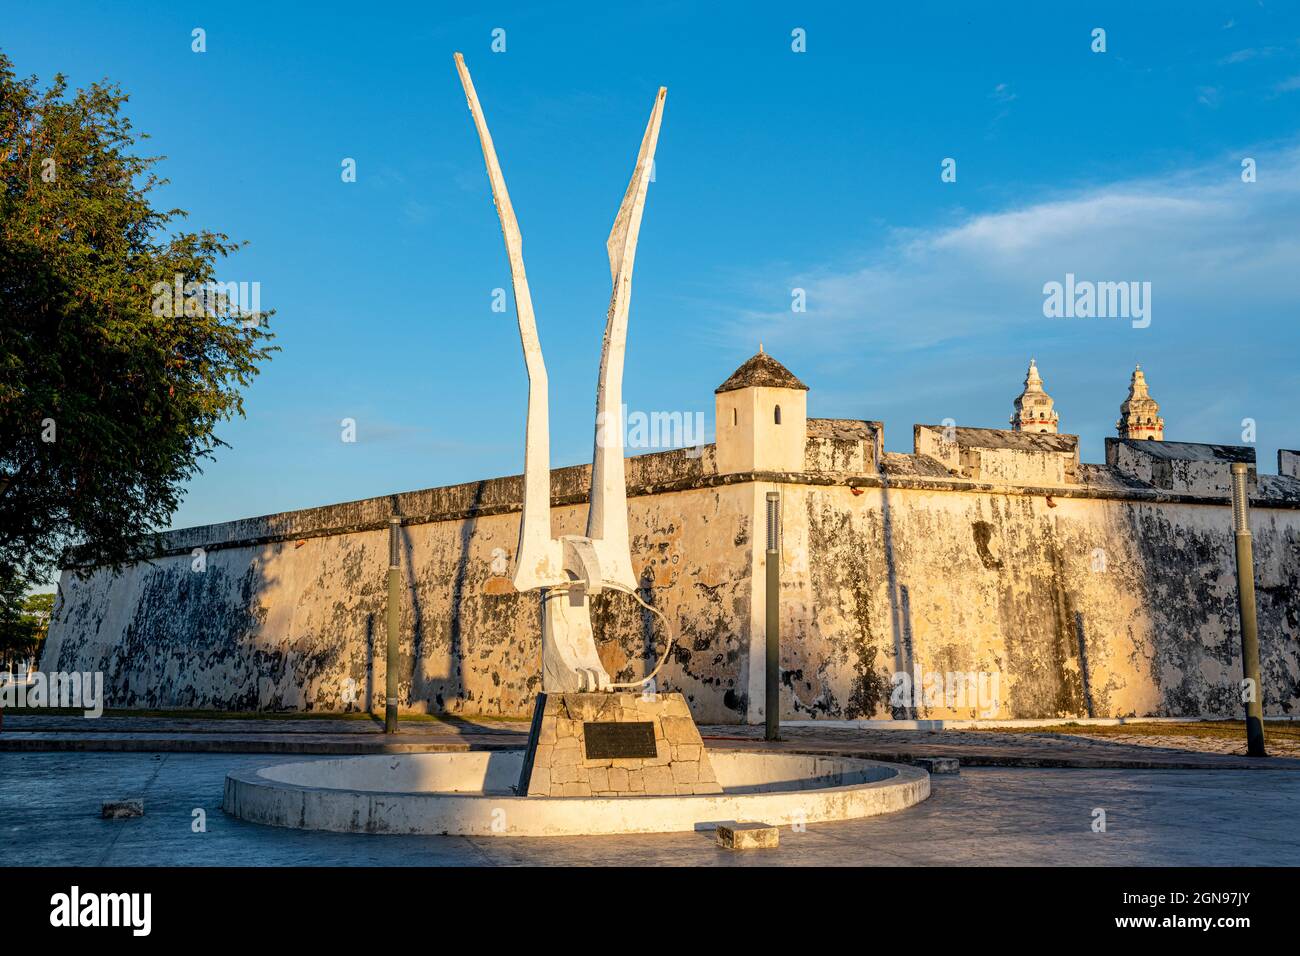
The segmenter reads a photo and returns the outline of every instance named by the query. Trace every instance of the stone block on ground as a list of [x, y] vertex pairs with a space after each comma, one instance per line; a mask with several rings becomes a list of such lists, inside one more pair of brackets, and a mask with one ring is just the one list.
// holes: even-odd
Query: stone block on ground
[[925, 758], [916, 758], [913, 763], [931, 774], [958, 774], [960, 770], [959, 758], [951, 757], [927, 757]]
[[779, 832], [777, 827], [761, 822], [748, 822], [744, 823], [728, 823], [718, 824], [715, 831], [716, 844], [726, 849], [739, 850], [769, 848], [777, 848], [779, 843]]
[[105, 819], [122, 819], [140, 817], [144, 815], [143, 798], [103, 801], [101, 811], [101, 817]]

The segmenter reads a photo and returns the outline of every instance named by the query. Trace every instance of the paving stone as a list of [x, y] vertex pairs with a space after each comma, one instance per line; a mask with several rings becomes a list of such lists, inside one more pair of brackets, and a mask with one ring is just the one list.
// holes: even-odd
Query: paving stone
[[[479, 716], [433, 721], [402, 717], [397, 735], [384, 735], [382, 721], [300, 718], [295, 719], [104, 716], [91, 722], [79, 717], [6, 711], [0, 751], [51, 752], [99, 751], [119, 753], [325, 755], [410, 752], [450, 752], [521, 747], [527, 741], [528, 722]], [[1233, 739], [1160, 735], [1159, 724], [1133, 723], [1134, 734], [1098, 736], [974, 730], [931, 731], [836, 727], [782, 727], [782, 742], [764, 743], [762, 726], [715, 725], [702, 728], [707, 751], [730, 748], [783, 750], [853, 755], [888, 761], [909, 762], [918, 757], [946, 756], [959, 758], [964, 769], [993, 766], [1034, 768], [1038, 767], [1300, 771], [1300, 742], [1268, 739], [1270, 758], [1261, 761], [1244, 756], [1244, 743]]]
[[715, 831], [715, 838], [718, 845], [727, 849], [738, 850], [769, 848], [777, 848], [779, 843], [779, 830], [767, 823], [741, 823], [719, 824]]
[[124, 819], [144, 816], [144, 808], [143, 799], [139, 798], [121, 800], [103, 801], [101, 809], [101, 817], [105, 819]]

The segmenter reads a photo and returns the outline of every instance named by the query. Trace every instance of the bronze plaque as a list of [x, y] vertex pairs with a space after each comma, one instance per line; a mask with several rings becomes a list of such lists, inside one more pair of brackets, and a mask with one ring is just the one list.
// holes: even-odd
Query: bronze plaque
[[648, 722], [584, 722], [583, 727], [586, 760], [611, 759], [655, 758], [657, 754], [654, 723]]

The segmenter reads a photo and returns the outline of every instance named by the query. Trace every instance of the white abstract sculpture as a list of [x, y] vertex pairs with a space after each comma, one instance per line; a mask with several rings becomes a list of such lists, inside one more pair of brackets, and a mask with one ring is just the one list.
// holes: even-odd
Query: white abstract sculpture
[[630, 556], [627, 520], [622, 419], [622, 379], [634, 257], [667, 90], [659, 88], [640, 148], [635, 167], [607, 243], [612, 282], [597, 392], [595, 436], [587, 534], [552, 537], [550, 522], [550, 485], [548, 383], [523, 261], [521, 235], [489, 131], [464, 59], [456, 52], [455, 61], [481, 143], [508, 254], [522, 346], [529, 380], [525, 460], [525, 489], [512, 584], [520, 591], [543, 589], [543, 692], [552, 693], [604, 690], [647, 683], [662, 665], [662, 660], [648, 678], [628, 684], [613, 684], [598, 657], [591, 625], [589, 597], [607, 587], [631, 593], [640, 603]]

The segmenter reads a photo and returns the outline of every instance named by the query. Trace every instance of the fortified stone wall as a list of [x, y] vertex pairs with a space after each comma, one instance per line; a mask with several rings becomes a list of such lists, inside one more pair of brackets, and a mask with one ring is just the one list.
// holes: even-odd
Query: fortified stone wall
[[[783, 716], [793, 718], [1001, 718], [1240, 715], [1241, 663], [1231, 514], [1227, 505], [878, 487], [855, 496], [850, 488], [786, 485], [783, 566]], [[1257, 507], [1252, 510], [1262, 668], [1267, 713], [1295, 713], [1300, 707], [1300, 511]], [[964, 707], [924, 692], [937, 674], [945, 691], [953, 674], [997, 674], [996, 696], [966, 695]], [[890, 701], [894, 673], [921, 674], [915, 694]]]
[[[1241, 674], [1229, 484], [1232, 463], [1249, 463], [1265, 710], [1272, 715], [1300, 712], [1300, 453], [1283, 451], [1277, 475], [1256, 475], [1252, 448], [1118, 438], [1107, 441], [1107, 465], [1080, 463], [1076, 436], [948, 426], [915, 426], [913, 455], [884, 453], [880, 422], [805, 418], [805, 385], [760, 352], [718, 390], [717, 444], [627, 459], [631, 555], [646, 600], [666, 613], [678, 636], [658, 689], [683, 692], [696, 719], [709, 724], [764, 719], [765, 496], [776, 490], [782, 497], [782, 716], [793, 718], [1186, 716], [1239, 714]], [[382, 709], [388, 519], [402, 516], [401, 707], [406, 710], [527, 717], [540, 686], [541, 597], [514, 592], [509, 576], [517, 540], [522, 478], [510, 477], [178, 531], [161, 536], [158, 559], [121, 570], [65, 571], [42, 663], [44, 671], [102, 671], [107, 707], [325, 710]], [[657, 619], [624, 593], [606, 592], [593, 597], [593, 620], [602, 662], [617, 682], [644, 677], [664, 648]], [[580, 466], [552, 472], [552, 524], [555, 535], [583, 533], [590, 469]], [[953, 696], [954, 674], [985, 682]], [[914, 683], [900, 699], [894, 692], [900, 673]]]
[[[42, 664], [46, 671], [102, 671], [107, 707], [320, 710], [381, 709], [385, 675], [385, 619], [388, 519], [394, 512], [408, 517], [402, 529], [401, 704], [403, 710], [527, 716], [540, 685], [540, 598], [516, 593], [508, 578], [509, 561], [517, 542], [520, 478], [507, 478], [175, 532], [164, 536], [164, 555], [116, 573], [100, 567], [84, 580], [67, 570]], [[631, 549], [648, 601], [660, 608], [683, 634], [665, 669], [664, 688], [685, 692], [699, 720], [737, 721], [746, 634], [733, 623], [746, 620], [750, 581], [748, 487], [736, 484], [694, 488], [711, 454], [694, 457], [676, 451], [629, 461]], [[602, 661], [618, 681], [644, 676], [664, 647], [656, 619], [623, 593], [606, 592], [593, 600]], [[555, 534], [583, 532], [589, 468], [553, 472]], [[677, 482], [681, 489], [649, 494], [663, 478]], [[194, 548], [202, 548], [203, 571], [196, 571]]]

